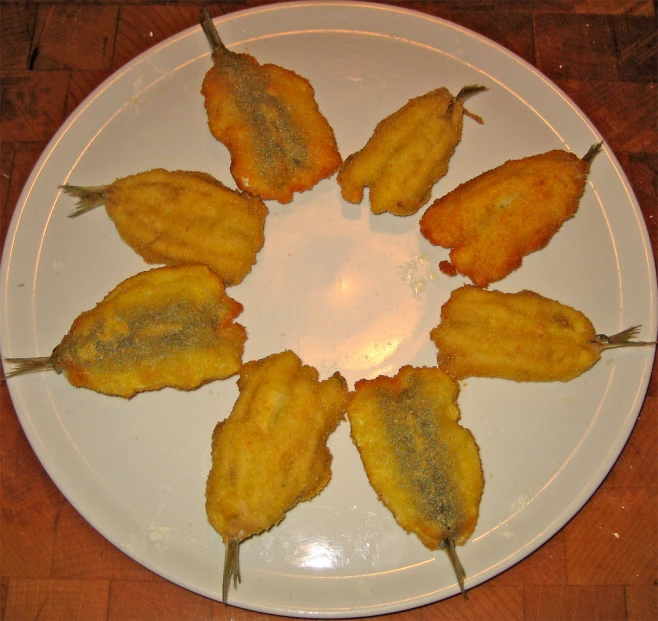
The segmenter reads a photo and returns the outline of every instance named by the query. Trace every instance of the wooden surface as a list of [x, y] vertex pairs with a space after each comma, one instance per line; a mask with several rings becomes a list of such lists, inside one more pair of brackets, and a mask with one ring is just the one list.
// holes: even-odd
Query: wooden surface
[[[590, 501], [555, 537], [528, 558], [496, 578], [471, 590], [469, 601], [456, 597], [429, 606], [385, 617], [390, 621], [472, 619], [557, 621], [595, 619], [650, 621], [658, 618], [657, 485], [658, 374], [655, 367], [651, 384], [637, 425], [617, 464]], [[45, 474], [22, 433], [6, 389], [2, 385], [0, 428], [0, 569], [0, 619], [206, 620], [251, 621], [273, 617], [228, 607], [196, 595], [157, 577], [112, 546], [80, 517]], [[502, 44], [541, 70], [571, 96], [597, 126], [625, 169], [641, 206], [657, 255], [656, 170], [657, 99], [656, 4], [644, 0], [391, 2], [452, 20]], [[198, 22], [199, 3], [89, 0], [77, 2], [0, 2], [1, 148], [0, 193], [3, 243], [16, 202], [34, 163], [60, 125], [90, 91], [134, 56], [171, 35]], [[210, 5], [213, 15], [256, 6], [258, 2], [222, 2]]]

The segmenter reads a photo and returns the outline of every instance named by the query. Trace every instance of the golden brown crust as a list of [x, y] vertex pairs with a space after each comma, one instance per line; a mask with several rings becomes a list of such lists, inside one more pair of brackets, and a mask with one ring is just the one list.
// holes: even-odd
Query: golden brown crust
[[[576, 213], [585, 184], [590, 164], [571, 153], [555, 150], [546, 153], [508, 162], [465, 183], [432, 204], [423, 215], [420, 222], [421, 233], [433, 244], [451, 249], [450, 260], [455, 271], [467, 277], [477, 286], [484, 287], [503, 278], [520, 266], [524, 256], [545, 247], [564, 222]], [[444, 264], [443, 273], [449, 273], [448, 266]]]
[[471, 377], [492, 377], [521, 381], [569, 381], [590, 368], [599, 359], [601, 349], [597, 342], [594, 328], [589, 320], [579, 311], [530, 291], [511, 293], [483, 290], [473, 286], [465, 286], [453, 291], [449, 299], [441, 308], [441, 323], [429, 333], [438, 350], [438, 365], [455, 379]]
[[294, 192], [306, 191], [336, 171], [342, 160], [338, 151], [333, 130], [317, 105], [313, 88], [308, 81], [294, 72], [272, 64], [260, 65], [251, 55], [235, 53], [221, 47], [213, 55], [214, 66], [207, 72], [202, 87], [209, 127], [213, 136], [227, 147], [231, 155], [231, 172], [239, 188], [263, 200], [272, 199], [282, 203], [291, 202]]
[[316, 495], [327, 485], [331, 475], [331, 455], [326, 445], [327, 439], [344, 416], [348, 393], [345, 381], [338, 373], [325, 381], [318, 381], [318, 372], [312, 367], [304, 365], [292, 351], [287, 351], [243, 364], [238, 382], [240, 395], [228, 419], [217, 425], [212, 440], [212, 467], [206, 485], [206, 510], [210, 524], [221, 534], [225, 542], [241, 540], [268, 529], [279, 522], [293, 506]]
[[387, 212], [400, 216], [413, 215], [428, 201], [434, 184], [447, 173], [449, 162], [461, 138], [464, 112], [462, 102], [454, 98], [446, 88], [440, 88], [410, 100], [401, 108], [378, 123], [372, 136], [361, 150], [349, 156], [340, 168], [337, 178], [344, 199], [352, 203], [361, 203], [365, 187], [369, 187], [369, 198], [371, 211], [376, 214]]
[[155, 169], [118, 179], [105, 189], [105, 206], [122, 239], [148, 263], [169, 265], [208, 264], [222, 279], [227, 286], [238, 284], [249, 273], [256, 261], [256, 256], [264, 244], [264, 227], [268, 209], [258, 198], [231, 190], [210, 175], [202, 172]]
[[448, 540], [461, 545], [470, 537], [476, 524], [484, 481], [477, 446], [471, 432], [457, 424], [460, 416], [456, 401], [459, 389], [455, 381], [438, 368], [416, 368], [405, 365], [394, 378], [384, 376], [356, 382], [348, 407], [351, 435], [358, 449], [370, 482], [380, 498], [405, 530], [415, 533], [426, 547], [433, 550], [447, 545]]
[[69, 332], [52, 353], [54, 369], [64, 374], [72, 385], [87, 388], [101, 393], [129, 398], [139, 392], [159, 389], [166, 386], [187, 390], [192, 390], [207, 382], [228, 377], [239, 371], [247, 331], [233, 320], [242, 312], [242, 305], [228, 296], [220, 279], [206, 266], [161, 267], [140, 273], [122, 282], [93, 309], [82, 313], [74, 322]]

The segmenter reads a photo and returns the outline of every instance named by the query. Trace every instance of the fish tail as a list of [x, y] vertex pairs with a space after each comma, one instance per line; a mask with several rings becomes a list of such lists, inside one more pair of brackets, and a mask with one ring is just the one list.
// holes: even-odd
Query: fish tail
[[634, 339], [642, 326], [633, 326], [613, 335], [597, 334], [594, 342], [598, 344], [602, 350], [620, 347], [637, 346], [645, 346], [656, 345], [658, 341], [635, 341]]
[[468, 599], [464, 584], [466, 576], [466, 574], [456, 552], [455, 542], [451, 539], [447, 538], [444, 542], [443, 546], [447, 553], [455, 573], [462, 594], [464, 599]]
[[223, 577], [222, 588], [222, 602], [226, 604], [231, 579], [233, 579], [233, 585], [235, 589], [241, 581], [239, 562], [239, 540], [235, 539], [230, 539], [225, 545], [225, 553]]
[[54, 369], [54, 365], [51, 357], [36, 357], [32, 358], [6, 358], [5, 362], [13, 366], [4, 376], [2, 379], [6, 380], [13, 377], [30, 373]]
[[581, 159], [586, 162], [590, 164], [598, 153], [601, 151], [603, 144], [604, 143], [600, 142], [599, 143], [592, 145], [588, 151]]
[[[450, 116], [454, 108], [455, 103], [458, 102], [462, 104], [469, 98], [478, 93], [489, 90], [486, 86], [472, 84], [462, 87], [456, 97], [454, 97], [449, 103], [446, 112], [446, 118]], [[479, 123], [483, 124], [482, 118], [464, 109], [464, 114]]]
[[200, 21], [201, 26], [208, 40], [213, 52], [215, 52], [220, 49], [227, 49], [220, 38], [211, 16], [206, 8], [202, 6]]
[[107, 197], [106, 193], [108, 186], [74, 186], [66, 184], [57, 186], [70, 196], [78, 199], [74, 210], [69, 215], [70, 218], [76, 217], [89, 211], [105, 203]]

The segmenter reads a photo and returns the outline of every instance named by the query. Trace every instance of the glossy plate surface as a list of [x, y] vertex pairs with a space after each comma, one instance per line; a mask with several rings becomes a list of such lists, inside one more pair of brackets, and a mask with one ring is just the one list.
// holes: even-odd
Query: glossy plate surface
[[[182, 32], [135, 59], [98, 88], [79, 108], [51, 142], [26, 185], [9, 232], [1, 272], [2, 356], [48, 356], [79, 313], [92, 307], [120, 281], [149, 267], [121, 241], [103, 209], [69, 220], [74, 201], [58, 192], [58, 184], [96, 185], [154, 167], [206, 171], [233, 188], [227, 151], [209, 135], [199, 89], [211, 61], [207, 43], [199, 27]], [[484, 126], [465, 118], [464, 134], [446, 176], [433, 190], [436, 198], [468, 179], [507, 160], [564, 147], [582, 156], [601, 137], [584, 116], [556, 87], [518, 57], [470, 31], [424, 15], [379, 5], [313, 3], [275, 5], [229, 15], [215, 21], [228, 46], [297, 71], [312, 82], [321, 109], [333, 126], [343, 157], [362, 147], [378, 121], [414, 97], [444, 84], [455, 94], [464, 84], [483, 84], [491, 90], [470, 100], [467, 108], [484, 119]], [[438, 323], [440, 306], [464, 279], [442, 276], [437, 267], [448, 251], [428, 245], [417, 230], [420, 217], [371, 216], [367, 206], [343, 203], [335, 179], [329, 179], [285, 206], [270, 203], [265, 246], [250, 277], [228, 292], [246, 306], [239, 320], [249, 331], [245, 361], [290, 348], [324, 377], [341, 370], [351, 387], [360, 378], [395, 373], [403, 364], [435, 365], [435, 350], [427, 334]], [[33, 448], [58, 486], [89, 522], [120, 549], [164, 577], [211, 598], [221, 598], [223, 545], [204, 517], [204, 491], [212, 428], [229, 413], [237, 394], [234, 378], [188, 393], [165, 390], [124, 401], [73, 388], [60, 376], [44, 372], [9, 381], [14, 404]], [[632, 429], [647, 387], [653, 348], [608, 351], [592, 370], [567, 384], [519, 384], [495, 380], [464, 381], [459, 399], [463, 425], [472, 430], [480, 446], [486, 484], [477, 531], [459, 553], [471, 586], [491, 578], [531, 552], [558, 530], [588, 499], [613, 464]], [[401, 610], [455, 595], [457, 588], [447, 556], [430, 552], [399, 528], [369, 486], [345, 421], [331, 438], [334, 479], [320, 496], [295, 508], [279, 526], [242, 544], [242, 585], [229, 596], [235, 606], [287, 615], [349, 617]], [[606, 148], [595, 160], [580, 209], [545, 249], [525, 259], [523, 267], [493, 287], [509, 292], [527, 288], [583, 310], [599, 332], [611, 333], [641, 323], [640, 339], [649, 340], [656, 334], [656, 278], [647, 232], [632, 191], [614, 155]]]

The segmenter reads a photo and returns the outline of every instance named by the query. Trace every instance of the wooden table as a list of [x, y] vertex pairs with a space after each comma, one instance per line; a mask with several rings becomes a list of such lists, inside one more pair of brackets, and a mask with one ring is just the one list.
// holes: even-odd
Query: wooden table
[[[471, 590], [468, 602], [457, 596], [436, 604], [386, 617], [391, 621], [455, 619], [561, 620], [610, 619], [649, 621], [658, 618], [658, 536], [657, 529], [658, 445], [658, 374], [655, 369], [638, 423], [618, 462], [592, 499], [558, 534], [528, 558], [496, 578]], [[273, 617], [229, 607], [203, 598], [161, 579], [120, 552], [87, 524], [48, 478], [23, 435], [5, 386], [1, 386], [0, 449], [1, 554], [0, 619], [201, 620], [205, 619], [250, 621]], [[451, 20], [493, 39], [537, 67], [571, 96], [597, 126], [625, 169], [641, 206], [656, 255], [658, 251], [656, 197], [657, 143], [656, 4], [645, 0], [610, 0], [448, 1], [391, 3]], [[175, 2], [88, 0], [65, 2], [0, 2], [1, 119], [0, 126], [2, 233], [3, 243], [12, 213], [28, 174], [48, 142], [79, 102], [109, 75], [145, 49], [198, 22], [200, 6], [195, 2]], [[224, 1], [211, 5], [213, 15], [244, 9], [261, 3]]]

